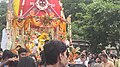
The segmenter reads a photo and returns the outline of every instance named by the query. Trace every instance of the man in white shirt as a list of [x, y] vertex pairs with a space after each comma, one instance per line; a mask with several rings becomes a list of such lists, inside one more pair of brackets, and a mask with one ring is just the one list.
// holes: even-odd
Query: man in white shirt
[[2, 36], [1, 47], [3, 50], [3, 51], [7, 49], [7, 44], [8, 40], [7, 31], [5, 27], [2, 31]]

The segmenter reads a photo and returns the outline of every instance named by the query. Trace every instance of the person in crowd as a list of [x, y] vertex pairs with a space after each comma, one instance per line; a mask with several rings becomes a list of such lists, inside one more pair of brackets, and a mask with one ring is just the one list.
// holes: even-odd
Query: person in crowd
[[20, 58], [19, 62], [18, 63], [17, 67], [36, 67], [35, 63], [33, 59], [34, 58], [32, 58], [28, 56]]
[[98, 63], [96, 63], [95, 62], [94, 67], [102, 67], [102, 65]]
[[8, 34], [6, 27], [6, 25], [3, 25], [4, 29], [3, 27], [2, 34], [2, 38], [1, 43], [1, 47], [3, 50], [3, 51], [9, 48], [7, 47], [8, 45], [8, 37], [7, 32]]
[[102, 66], [103, 67], [115, 67], [113, 62], [108, 60], [108, 56], [106, 54], [102, 54], [101, 56], [102, 64], [101, 62]]
[[86, 55], [87, 54], [81, 54], [80, 59], [80, 60], [79, 64], [83, 64], [87, 66], [88, 67], [88, 61]]
[[41, 59], [40, 64], [42, 67], [45, 65], [45, 56], [44, 51], [41, 51], [40, 55]]
[[18, 50], [23, 47], [19, 46], [21, 45], [18, 45], [14, 48], [16, 49], [11, 50], [12, 52], [18, 55]]
[[115, 65], [116, 58], [117, 58], [115, 54], [110, 54], [109, 56], [112, 60]]
[[88, 66], [89, 67], [94, 67], [95, 61], [94, 54], [91, 53], [87, 56], [89, 57]]
[[36, 67], [38, 67], [38, 63], [37, 58], [34, 54], [30, 54], [32, 55], [28, 55], [34, 60]]
[[113, 61], [115, 65], [116, 66], [117, 66], [118, 60], [118, 56], [114, 54], [110, 54], [110, 57]]
[[71, 67], [88, 67], [86, 65], [82, 64], [71, 64], [67, 66]]
[[[43, 49], [40, 53], [41, 60], [40, 63], [41, 66], [44, 66], [45, 62], [45, 57]], [[45, 42], [44, 45], [48, 43], [50, 41], [48, 40], [43, 41]]]
[[22, 48], [21, 47], [18, 51], [19, 60], [21, 57], [26, 57], [27, 56], [27, 52], [28, 52], [26, 49]]
[[107, 53], [106, 50], [103, 50], [101, 54], [106, 54], [109, 61], [112, 61], [114, 64], [114, 60], [111, 58], [110, 57]]
[[120, 56], [118, 59], [118, 63], [116, 64], [119, 64], [115, 67], [120, 67]]
[[80, 60], [80, 52], [75, 53], [77, 54], [77, 56], [74, 61], [76, 63], [74, 64], [79, 64]]
[[10, 50], [4, 50], [2, 58], [4, 60], [0, 63], [0, 67], [5, 67], [3, 66], [10, 67], [16, 67], [17, 63], [18, 60], [17, 55], [13, 54]]
[[39, 44], [37, 39], [36, 38], [34, 44], [35, 44], [32, 50], [33, 55], [34, 54], [38, 53], [38, 46]]
[[15, 49], [18, 51], [21, 47], [22, 48], [20, 45], [17, 45]]
[[83, 54], [87, 57], [88, 53], [87, 50], [83, 50], [82, 53]]
[[2, 60], [3, 51], [1, 47], [0, 49], [0, 64]]
[[101, 59], [98, 55], [95, 60], [96, 63], [101, 63]]
[[44, 46], [45, 62], [45, 66], [48, 67], [66, 67], [66, 66], [68, 62], [66, 61], [68, 60], [67, 57], [68, 59], [67, 52], [67, 47], [63, 42], [56, 40], [52, 40], [50, 41], [46, 44]]
[[46, 45], [49, 41], [50, 40], [48, 40], [43, 41], [45, 42]]
[[95, 65], [94, 63], [93, 67], [102, 67], [101, 62], [101, 58], [97, 55], [95, 61]]

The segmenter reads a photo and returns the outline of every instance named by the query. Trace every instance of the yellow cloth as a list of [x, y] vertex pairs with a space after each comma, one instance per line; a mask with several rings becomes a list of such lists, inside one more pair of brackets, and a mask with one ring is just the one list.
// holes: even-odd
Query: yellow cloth
[[14, 0], [13, 3], [13, 8], [15, 16], [18, 16], [20, 3], [20, 0]]

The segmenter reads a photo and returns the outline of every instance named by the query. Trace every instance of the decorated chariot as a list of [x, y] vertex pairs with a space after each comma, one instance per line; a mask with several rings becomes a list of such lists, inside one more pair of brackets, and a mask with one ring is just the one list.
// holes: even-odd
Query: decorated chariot
[[60, 40], [65, 42], [67, 37], [66, 26], [67, 28], [67, 23], [68, 23], [64, 16], [61, 0], [9, 0], [8, 6], [7, 19], [7, 23], [6, 27], [7, 31], [7, 48], [9, 49], [13, 49], [18, 45], [19, 45], [25, 48], [30, 50], [31, 48], [32, 50], [36, 43], [38, 45], [39, 50], [42, 50], [42, 46], [43, 46], [46, 40]]

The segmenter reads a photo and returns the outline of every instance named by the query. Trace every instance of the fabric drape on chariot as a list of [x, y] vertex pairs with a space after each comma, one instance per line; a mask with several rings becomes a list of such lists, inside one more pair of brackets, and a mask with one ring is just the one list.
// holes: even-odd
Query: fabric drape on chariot
[[[61, 8], [59, 2], [59, 0], [14, 0], [13, 3], [13, 5], [15, 16], [20, 16], [20, 15], [24, 17], [26, 17], [30, 12], [32, 9], [34, 11], [36, 16], [38, 16], [42, 15], [46, 13], [48, 13], [48, 14], [52, 12], [56, 14], [54, 15], [58, 16], [56, 17], [60, 16], [60, 12]], [[45, 10], [42, 10], [40, 11], [39, 7], [43, 7], [43, 9]], [[44, 6], [45, 4], [49, 6], [45, 9], [44, 8], [46, 6]], [[38, 1], [39, 3], [38, 2], [38, 7], [37, 7], [36, 3], [37, 4], [36, 2]], [[45, 2], [49, 1], [48, 2], [48, 3]], [[42, 6], [41, 5], [42, 3]]]

